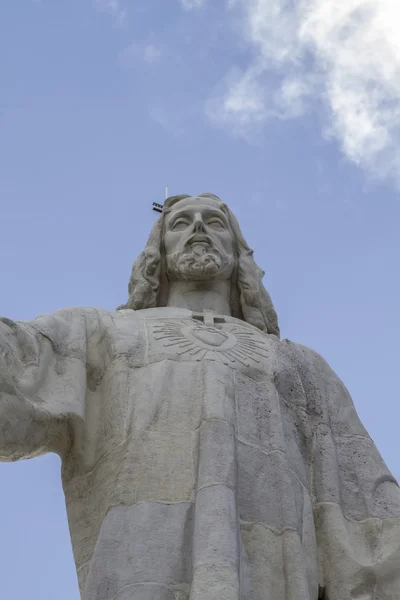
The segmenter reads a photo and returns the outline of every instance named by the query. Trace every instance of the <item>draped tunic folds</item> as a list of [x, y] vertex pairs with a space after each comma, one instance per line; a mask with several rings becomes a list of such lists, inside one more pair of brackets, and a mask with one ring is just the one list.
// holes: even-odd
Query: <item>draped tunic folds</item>
[[245, 322], [228, 317], [171, 308], [110, 312], [104, 310], [71, 308], [27, 322], [0, 321], [0, 459], [15, 460], [54, 451], [62, 457], [62, 478], [82, 600], [317, 600], [319, 593], [329, 600], [400, 600], [400, 490], [359, 420], [346, 389], [322, 358], [311, 350], [264, 334]]

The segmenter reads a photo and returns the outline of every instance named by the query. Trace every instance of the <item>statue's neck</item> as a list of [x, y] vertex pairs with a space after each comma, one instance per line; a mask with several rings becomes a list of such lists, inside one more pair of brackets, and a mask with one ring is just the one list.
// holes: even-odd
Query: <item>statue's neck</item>
[[171, 307], [178, 307], [188, 309], [197, 312], [201, 312], [204, 310], [210, 310], [223, 315], [231, 316], [231, 306], [230, 302], [231, 292], [231, 282], [227, 280], [217, 281], [196, 281], [192, 282], [184, 281], [173, 281], [169, 282], [169, 289], [168, 298], [166, 306]]

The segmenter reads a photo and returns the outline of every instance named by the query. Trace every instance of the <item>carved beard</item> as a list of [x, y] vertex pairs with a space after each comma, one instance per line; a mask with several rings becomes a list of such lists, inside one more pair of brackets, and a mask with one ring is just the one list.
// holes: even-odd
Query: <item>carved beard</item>
[[176, 252], [167, 256], [167, 275], [170, 280], [178, 280], [182, 279], [191, 280], [209, 280], [218, 278], [229, 277], [233, 269], [234, 264], [234, 260], [225, 255], [215, 246], [208, 246], [200, 242], [194, 243], [190, 246], [186, 246], [184, 250]]

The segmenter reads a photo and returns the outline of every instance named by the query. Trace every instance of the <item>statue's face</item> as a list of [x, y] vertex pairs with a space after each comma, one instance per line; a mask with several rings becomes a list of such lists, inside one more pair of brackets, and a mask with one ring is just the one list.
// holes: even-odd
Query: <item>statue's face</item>
[[178, 202], [165, 217], [165, 227], [163, 239], [166, 256], [167, 275], [170, 280], [197, 280], [202, 281], [216, 279], [230, 279], [236, 262], [235, 241], [226, 215], [223, 211], [219, 202], [210, 198], [187, 198]]

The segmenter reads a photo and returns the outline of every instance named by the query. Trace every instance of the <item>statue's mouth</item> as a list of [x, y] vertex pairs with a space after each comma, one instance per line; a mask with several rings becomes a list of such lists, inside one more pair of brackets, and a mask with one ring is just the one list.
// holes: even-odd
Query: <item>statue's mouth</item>
[[192, 248], [195, 247], [203, 247], [207, 249], [209, 247], [209, 243], [207, 242], [203, 242], [193, 241], [195, 242], [191, 242], [190, 245]]
[[192, 251], [194, 255], [201, 256], [205, 255], [209, 250], [210, 246], [207, 242], [202, 242], [194, 241], [190, 243], [191, 252]]
[[188, 245], [193, 246], [202, 246], [206, 248], [210, 247], [211, 245], [211, 241], [207, 236], [201, 235], [197, 235], [188, 241]]

